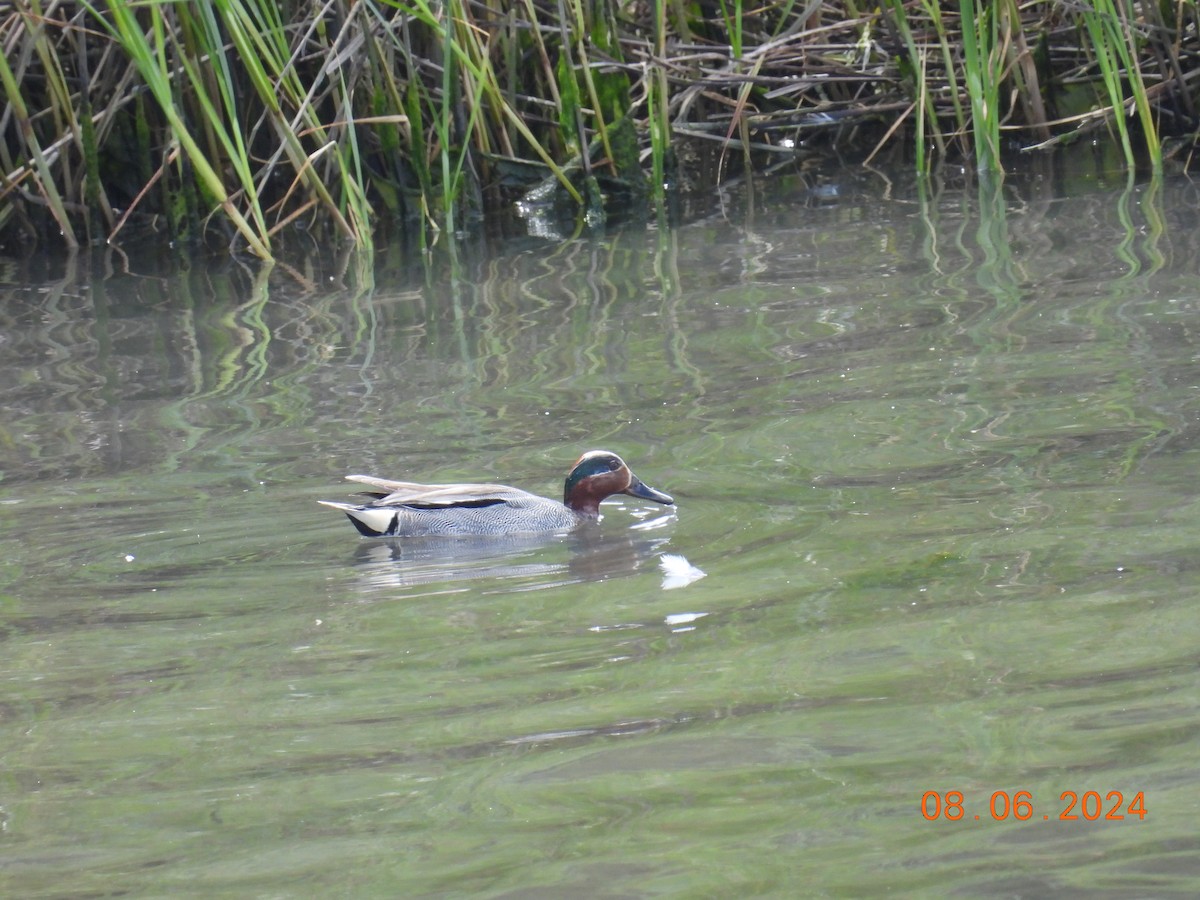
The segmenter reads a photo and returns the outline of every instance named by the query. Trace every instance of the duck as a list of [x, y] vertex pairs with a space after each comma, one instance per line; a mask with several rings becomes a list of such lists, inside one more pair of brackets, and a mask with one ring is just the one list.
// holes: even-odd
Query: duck
[[564, 532], [600, 519], [600, 502], [617, 493], [669, 506], [674, 505], [673, 497], [642, 482], [616, 453], [605, 450], [590, 450], [580, 455], [565, 479], [563, 503], [513, 487], [495, 484], [427, 484], [388, 480], [366, 475], [348, 475], [345, 479], [371, 487], [365, 493], [372, 501], [358, 504], [322, 500], [318, 503], [344, 512], [361, 535], [368, 537], [405, 537], [425, 535], [498, 535]]

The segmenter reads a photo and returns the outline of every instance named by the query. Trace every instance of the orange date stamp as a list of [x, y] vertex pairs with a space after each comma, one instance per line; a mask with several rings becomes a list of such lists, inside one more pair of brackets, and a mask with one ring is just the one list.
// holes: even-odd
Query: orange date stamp
[[1112, 790], [1102, 796], [1100, 792], [1091, 790], [1081, 793], [1069, 790], [1061, 792], [1058, 803], [1051, 812], [1036, 809], [1032, 792], [1023, 790], [1010, 793], [999, 789], [990, 795], [986, 809], [977, 813], [972, 810], [963, 792], [955, 790], [942, 792], [930, 790], [922, 794], [920, 806], [922, 817], [929, 821], [941, 819], [952, 821], [967, 820], [977, 821], [989, 818], [996, 821], [1038, 819], [1047, 821], [1054, 818], [1060, 821], [1120, 821], [1129, 818], [1145, 819], [1147, 813], [1143, 791], [1138, 791], [1128, 802], [1121, 791]]

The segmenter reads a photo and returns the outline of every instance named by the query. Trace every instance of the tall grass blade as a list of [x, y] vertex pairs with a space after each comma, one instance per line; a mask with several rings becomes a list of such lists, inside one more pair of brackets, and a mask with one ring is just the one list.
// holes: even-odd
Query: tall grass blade
[[999, 99], [1002, 67], [1000, 58], [996, 8], [986, 2], [980, 10], [974, 0], [959, 0], [961, 21], [964, 79], [971, 107], [975, 157], [978, 171], [998, 173], [1002, 171], [999, 137], [1000, 108]]
[[1121, 61], [1118, 46], [1122, 43], [1121, 35], [1114, 33], [1115, 17], [1102, 10], [1105, 0], [1099, 0], [1095, 4], [1080, 10], [1091, 42], [1091, 48], [1101, 74], [1101, 78], [1114, 114], [1112, 120], [1116, 128], [1126, 163], [1131, 166], [1136, 162], [1125, 114], [1125, 100], [1121, 80]]
[[[168, 71], [166, 50], [168, 25], [164, 20], [161, 6], [152, 5], [147, 8], [151, 23], [152, 42], [136, 21], [133, 10], [120, 0], [108, 0], [108, 9], [112, 19], [110, 27], [114, 37], [126, 51], [169, 124], [173, 136], [183, 148], [201, 183], [222, 209], [253, 252], [264, 260], [272, 259], [269, 239], [264, 229], [255, 228], [243, 215], [228, 193], [220, 176], [192, 135], [183, 118], [173, 96], [173, 85]], [[207, 113], [215, 112], [205, 93], [199, 98]], [[191, 75], [194, 84], [197, 77], [193, 67]], [[105, 21], [97, 12], [97, 19]]]
[[[345, 235], [357, 239], [361, 235], [344, 217], [342, 210], [315, 168], [308, 164], [310, 156], [296, 127], [302, 124], [320, 149], [332, 144], [337, 181], [344, 191], [353, 183], [343, 155], [314, 109], [311, 101], [320, 81], [307, 86], [301, 81], [292, 62], [293, 52], [286, 42], [286, 33], [275, 3], [246, 4], [236, 0], [216, 0], [216, 4], [251, 83], [280, 142], [281, 148], [306, 187], [317, 196], [333, 221]], [[293, 120], [286, 119], [282, 103], [284, 99], [298, 111]], [[269, 165], [258, 178], [261, 183], [272, 173]], [[319, 70], [318, 80], [324, 80], [328, 65]]]
[[[652, 194], [661, 204], [667, 188], [667, 169], [672, 145], [669, 89], [665, 71], [661, 62], [655, 62], [651, 68], [647, 82], [652, 170]], [[655, 0], [654, 17], [654, 48], [656, 60], [663, 60], [666, 56], [667, 26], [666, 20], [667, 0]]]
[[65, 243], [72, 249], [78, 248], [79, 244], [52, 172], [50, 164], [46, 157], [30, 120], [30, 114], [14, 73], [5, 54], [0, 54], [0, 80], [12, 111], [18, 120], [20, 133], [28, 151], [30, 162], [36, 175], [36, 186], [44, 196], [47, 206], [59, 227]]
[[1162, 152], [1157, 126], [1149, 100], [1145, 80], [1140, 67], [1137, 44], [1137, 31], [1130, 19], [1130, 10], [1125, 3], [1115, 3], [1111, 0], [1099, 0], [1096, 4], [1097, 10], [1107, 17], [1113, 46], [1124, 70], [1134, 105], [1137, 110], [1147, 151], [1154, 172], [1162, 172]]

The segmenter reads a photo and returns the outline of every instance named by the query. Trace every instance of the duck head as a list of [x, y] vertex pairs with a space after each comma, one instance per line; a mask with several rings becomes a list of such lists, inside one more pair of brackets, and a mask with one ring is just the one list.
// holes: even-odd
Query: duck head
[[578, 514], [588, 518], [599, 518], [599, 503], [609, 496], [620, 493], [666, 505], [674, 505], [672, 497], [647, 485], [638, 478], [621, 458], [611, 451], [593, 450], [585, 453], [578, 459], [567, 476], [564, 491], [564, 504]]

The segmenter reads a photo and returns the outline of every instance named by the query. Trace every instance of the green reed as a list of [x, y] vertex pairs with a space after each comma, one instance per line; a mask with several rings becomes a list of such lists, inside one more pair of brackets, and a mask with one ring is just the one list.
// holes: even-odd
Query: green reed
[[915, 139], [913, 143], [916, 172], [928, 174], [931, 161], [926, 152], [927, 125], [932, 124], [931, 133], [936, 137], [941, 138], [936, 124], [936, 116], [927, 87], [927, 66], [928, 52], [926, 47], [917, 45], [905, 11], [903, 0], [887, 0], [896, 30], [902, 40], [907, 56], [907, 66], [900, 69], [912, 84], [913, 108], [917, 110]]
[[1147, 152], [1152, 166], [1157, 172], [1162, 170], [1162, 152], [1145, 82], [1139, 67], [1136, 29], [1130, 19], [1130, 10], [1122, 3], [1115, 3], [1111, 0], [1095, 0], [1081, 9], [1080, 13], [1091, 41], [1091, 48], [1112, 112], [1112, 117], [1127, 164], [1134, 167], [1137, 159], [1126, 121], [1126, 84], [1139, 118]]
[[732, 55], [734, 59], [741, 59], [743, 55], [744, 39], [743, 0], [733, 0], [732, 7], [724, 0], [719, 0], [721, 14], [726, 33], [728, 37]]
[[[175, 97], [175, 84], [168, 71], [167, 45], [174, 44], [173, 50], [182, 49], [174, 23], [167, 20], [172, 11], [170, 6], [153, 4], [144, 11], [149, 21], [145, 29], [137, 19], [133, 8], [119, 0], [109, 0], [110, 21], [96, 15], [110, 30], [137, 70], [167, 121], [172, 139], [181, 145], [201, 185], [221, 208], [250, 248], [259, 256], [269, 259], [270, 251], [264, 221], [254, 196], [254, 184], [239, 133], [228, 128], [212, 94], [214, 72], [200, 67], [197, 57], [185, 51], [175, 58], [182, 66], [192, 91], [191, 98], [205, 127], [203, 133], [209, 145], [206, 149], [189, 128]], [[235, 202], [217, 169], [225, 164], [231, 167], [235, 182], [248, 196], [248, 205], [242, 206]], [[228, 103], [231, 98], [219, 72], [215, 75], [215, 91]], [[204, 43], [203, 34], [195, 34], [200, 45]], [[209, 57], [210, 63], [219, 65], [220, 60]]]
[[[20, 89], [17, 78], [4, 54], [0, 54], [0, 78], [11, 110], [20, 124], [21, 137], [27, 147], [29, 169], [17, 175], [20, 180], [28, 177], [36, 180], [46, 199], [47, 207], [61, 231], [64, 241], [68, 247], [74, 248], [79, 245], [72, 226], [72, 220], [66, 209], [49, 162], [35, 130], [30, 126], [30, 113]], [[13, 208], [6, 204], [0, 207], [0, 228], [13, 215]], [[13, 171], [13, 165], [5, 159], [5, 170]], [[6, 184], [6, 189], [13, 189]]]
[[[671, 138], [670, 103], [670, 93], [665, 71], [660, 63], [652, 67], [647, 83], [648, 118], [651, 155], [651, 193], [661, 208], [667, 188], [667, 170], [670, 160]], [[667, 7], [664, 0], [655, 3], [653, 28], [653, 39], [654, 55], [657, 60], [665, 60], [668, 35], [667, 22]]]
[[997, 171], [1001, 170], [1000, 137], [1000, 119], [1002, 112], [1000, 102], [1003, 62], [999, 37], [999, 16], [996, 4], [984, 2], [978, 8], [974, 0], [960, 0], [959, 5], [962, 22], [963, 75], [970, 105], [974, 140], [973, 144], [977, 167], [981, 171]]

